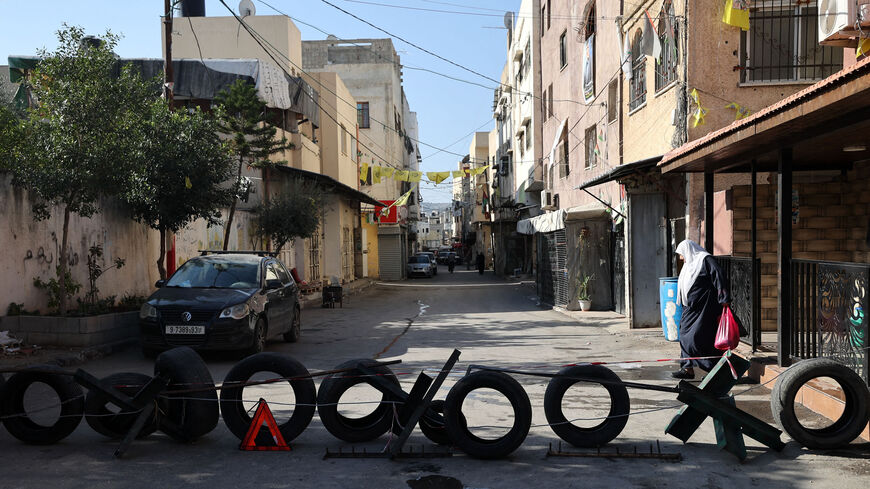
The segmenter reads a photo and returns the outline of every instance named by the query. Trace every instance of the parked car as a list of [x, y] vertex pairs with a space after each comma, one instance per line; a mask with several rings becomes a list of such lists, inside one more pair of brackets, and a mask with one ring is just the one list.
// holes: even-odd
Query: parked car
[[407, 266], [407, 274], [410, 278], [416, 275], [421, 275], [430, 278], [433, 276], [433, 266], [428, 257], [419, 255], [417, 256], [410, 257]]
[[433, 274], [436, 275], [438, 274], [438, 270], [436, 258], [435, 254], [431, 252], [420, 252], [415, 255], [418, 256], [427, 256], [429, 259], [432, 266]]
[[150, 296], [140, 310], [140, 337], [143, 353], [150, 357], [163, 350], [178, 346], [187, 346], [200, 350], [229, 350], [244, 351], [250, 354], [263, 351], [267, 338], [280, 335], [287, 342], [297, 342], [301, 334], [301, 314], [298, 287], [281, 261], [264, 253], [250, 252], [217, 252], [189, 259], [167, 280], [160, 280], [155, 285], [159, 289]]

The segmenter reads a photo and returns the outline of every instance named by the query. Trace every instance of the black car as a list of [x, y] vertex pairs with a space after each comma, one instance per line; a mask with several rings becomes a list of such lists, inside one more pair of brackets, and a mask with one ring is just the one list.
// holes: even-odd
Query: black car
[[263, 350], [268, 337], [282, 335], [285, 341], [296, 342], [301, 335], [301, 317], [298, 288], [284, 265], [275, 257], [251, 253], [226, 253], [205, 255], [187, 260], [168, 280], [155, 283], [159, 289], [150, 296], [140, 311], [141, 347], [148, 357], [162, 350], [178, 346], [188, 346], [198, 350], [239, 350], [254, 354]]

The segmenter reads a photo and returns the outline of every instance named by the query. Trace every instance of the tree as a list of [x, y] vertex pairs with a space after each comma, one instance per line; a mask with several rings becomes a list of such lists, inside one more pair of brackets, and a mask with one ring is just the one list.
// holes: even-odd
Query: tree
[[[13, 184], [28, 190], [34, 201], [33, 210], [36, 220], [48, 219], [56, 207], [62, 213], [63, 226], [57, 277], [65, 277], [68, 272], [68, 246], [69, 222], [71, 214], [89, 217], [98, 211], [96, 204], [99, 198], [116, 194], [135, 159], [134, 135], [149, 101], [154, 99], [157, 87], [144, 81], [129, 67], [118, 70], [117, 58], [112, 51], [119, 38], [108, 31], [99, 43], [87, 38], [81, 28], [65, 26], [57, 33], [59, 45], [55, 52], [39, 51], [41, 61], [27, 79], [37, 104], [27, 111], [18, 145], [18, 157], [12, 159], [9, 166]], [[60, 315], [66, 315], [66, 280], [60, 279]]]
[[219, 139], [217, 121], [199, 110], [192, 112], [170, 110], [163, 101], [156, 101], [149, 108], [148, 119], [143, 125], [138, 168], [132, 173], [123, 197], [130, 207], [133, 218], [160, 232], [160, 249], [157, 265], [161, 280], [167, 276], [164, 264], [167, 231], [177, 232], [195, 219], [202, 218], [213, 224], [217, 224], [221, 215], [220, 209], [230, 205], [234, 198], [234, 190], [222, 184], [232, 177], [233, 166], [225, 144]]
[[17, 157], [17, 148], [19, 140], [20, 122], [10, 107], [4, 104], [0, 104], [0, 171], [4, 170], [12, 165], [12, 161]]
[[316, 189], [313, 184], [307, 185], [299, 181], [294, 181], [290, 186], [268, 201], [258, 205], [254, 210], [257, 236], [271, 240], [276, 252], [280, 252], [284, 245], [295, 238], [306, 238], [311, 236], [317, 231], [320, 221], [323, 200], [321, 192]]
[[267, 168], [283, 162], [272, 162], [270, 156], [294, 147], [292, 143], [288, 143], [285, 138], [276, 139], [277, 128], [269, 124], [265, 103], [259, 99], [254, 86], [243, 80], [237, 80], [226, 90], [222, 91], [216, 96], [214, 101], [222, 110], [219, 122], [221, 132], [229, 136], [230, 153], [236, 158], [237, 164], [234, 188], [235, 196], [231, 204], [226, 224], [223, 249], [227, 249], [235, 210], [240, 194], [246, 193], [248, 189], [243, 188], [242, 171], [244, 164], [256, 168]]

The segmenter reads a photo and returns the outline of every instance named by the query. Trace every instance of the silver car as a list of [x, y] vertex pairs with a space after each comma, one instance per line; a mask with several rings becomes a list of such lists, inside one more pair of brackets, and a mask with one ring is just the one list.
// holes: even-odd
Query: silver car
[[431, 252], [419, 252], [414, 256], [426, 256], [429, 258], [431, 266], [432, 266], [433, 274], [436, 275], [438, 274], [438, 269], [435, 254]]
[[421, 275], [430, 278], [433, 276], [433, 270], [431, 262], [427, 256], [417, 255], [418, 256], [410, 257], [407, 266], [407, 275], [410, 277]]

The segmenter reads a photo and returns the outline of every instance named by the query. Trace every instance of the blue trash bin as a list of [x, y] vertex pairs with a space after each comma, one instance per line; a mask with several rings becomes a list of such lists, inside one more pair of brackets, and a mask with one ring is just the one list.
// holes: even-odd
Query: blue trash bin
[[682, 311], [682, 306], [677, 304], [678, 290], [678, 277], [662, 277], [660, 280], [660, 294], [661, 318], [664, 336], [669, 341], [679, 341], [679, 328]]

